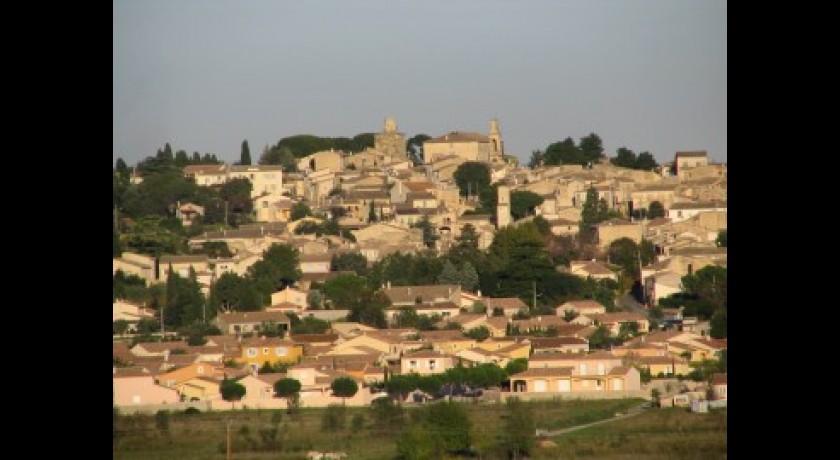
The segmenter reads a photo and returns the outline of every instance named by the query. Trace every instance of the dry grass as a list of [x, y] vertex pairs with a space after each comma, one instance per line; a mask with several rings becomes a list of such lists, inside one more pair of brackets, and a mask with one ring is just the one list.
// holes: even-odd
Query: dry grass
[[[651, 458], [726, 458], [726, 423], [725, 410], [704, 414], [691, 414], [682, 409], [662, 409], [649, 412], [629, 419], [601, 425], [555, 438], [558, 447], [536, 449], [532, 458]], [[115, 444], [113, 455], [115, 459], [153, 459], [168, 460], [225, 459], [224, 446], [227, 419], [232, 421], [231, 437], [237, 446], [243, 446], [250, 442], [255, 446], [262, 446], [261, 429], [272, 428], [272, 410], [204, 413], [190, 416], [178, 414], [171, 415], [169, 436], [156, 430], [153, 416], [123, 416], [118, 427], [123, 432]], [[349, 459], [393, 459], [396, 454], [396, 440], [404, 426], [392, 426], [385, 430], [375, 430], [371, 425], [370, 408], [347, 408], [347, 428], [337, 433], [322, 433], [321, 426], [323, 409], [304, 409], [296, 417], [284, 413], [278, 425], [277, 447], [268, 451], [233, 453], [235, 459], [302, 459], [309, 450], [346, 452]], [[612, 417], [614, 413], [639, 404], [641, 399], [589, 401], [541, 401], [532, 403], [538, 428], [555, 429]], [[498, 450], [502, 408], [492, 404], [466, 404], [472, 423], [471, 434], [474, 446], [486, 459], [502, 458]], [[365, 415], [366, 427], [354, 432], [349, 422], [357, 412]], [[406, 425], [414, 408], [406, 406]], [[247, 434], [243, 434], [243, 426], [247, 426]]]

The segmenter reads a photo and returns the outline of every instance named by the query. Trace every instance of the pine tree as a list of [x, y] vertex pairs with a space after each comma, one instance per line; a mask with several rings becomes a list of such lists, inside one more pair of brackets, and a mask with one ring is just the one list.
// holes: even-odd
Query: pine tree
[[444, 263], [442, 270], [440, 274], [437, 279], [439, 284], [460, 284], [462, 280], [462, 276], [461, 275], [452, 262], [447, 259]]
[[465, 262], [461, 270], [460, 275], [461, 280], [460, 284], [462, 288], [467, 290], [472, 291], [478, 286], [479, 282], [479, 276], [474, 266], [469, 262]]
[[252, 163], [249, 146], [247, 140], [242, 141], [241, 151], [240, 164], [243, 165], [251, 165]]

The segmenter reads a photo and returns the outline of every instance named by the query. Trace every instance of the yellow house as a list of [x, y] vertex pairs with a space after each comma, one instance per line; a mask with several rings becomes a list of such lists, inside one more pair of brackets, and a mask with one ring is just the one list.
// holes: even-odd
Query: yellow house
[[240, 363], [248, 364], [252, 369], [257, 370], [266, 362], [275, 365], [279, 363], [295, 363], [299, 362], [303, 355], [303, 346], [288, 340], [273, 338], [268, 338], [264, 336], [241, 343], [241, 348]]
[[156, 382], [161, 385], [171, 388], [183, 382], [199, 377], [213, 377], [216, 372], [222, 368], [206, 362], [196, 362], [180, 368], [161, 374], [156, 377]]
[[434, 349], [449, 354], [454, 354], [462, 350], [470, 349], [477, 343], [475, 339], [463, 336], [463, 333], [459, 330], [442, 330], [440, 331], [424, 331], [421, 333], [423, 341], [431, 343]]
[[186, 401], [197, 400], [203, 401], [207, 400], [218, 399], [221, 397], [220, 390], [220, 381], [207, 377], [202, 376], [193, 378], [175, 385], [175, 389]]
[[524, 358], [528, 358], [531, 353], [531, 343], [528, 341], [522, 341], [494, 350], [498, 353], [511, 359]]

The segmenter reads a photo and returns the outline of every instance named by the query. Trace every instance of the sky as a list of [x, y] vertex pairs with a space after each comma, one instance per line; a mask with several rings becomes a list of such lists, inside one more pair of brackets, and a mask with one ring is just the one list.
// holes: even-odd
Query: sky
[[242, 141], [247, 139], [255, 163], [264, 147], [296, 133], [334, 137], [381, 131], [386, 117], [393, 117], [407, 138], [422, 132], [434, 137], [453, 131], [488, 133], [490, 119], [498, 118], [506, 153], [527, 161], [533, 151], [569, 137], [576, 139], [597, 132], [609, 157], [620, 147], [651, 152], [660, 163], [673, 160], [676, 151], [706, 150], [713, 161], [727, 161], [726, 0], [383, 0], [325, 1], [113, 0], [113, 162], [120, 156], [131, 166], [169, 143], [174, 150], [215, 154], [227, 162], [238, 160]]

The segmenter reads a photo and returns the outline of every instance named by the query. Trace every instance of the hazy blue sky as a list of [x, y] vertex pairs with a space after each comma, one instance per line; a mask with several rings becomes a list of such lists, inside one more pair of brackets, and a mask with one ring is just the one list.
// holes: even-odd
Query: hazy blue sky
[[229, 162], [238, 158], [242, 139], [248, 139], [255, 162], [264, 147], [290, 135], [352, 136], [359, 133], [380, 131], [385, 117], [393, 116], [407, 137], [421, 132], [435, 137], [451, 130], [486, 132], [490, 118], [499, 118], [506, 151], [527, 160], [531, 151], [570, 136], [576, 140], [592, 131], [600, 135], [609, 156], [623, 145], [637, 152], [648, 150], [661, 162], [671, 160], [676, 151], [705, 149], [714, 160], [727, 161], [726, 0], [560, 0], [530, 1], [479, 0], [229, 1], [203, 0], [115, 0], [113, 30], [113, 155], [133, 164], [169, 142], [175, 150], [210, 152]]

